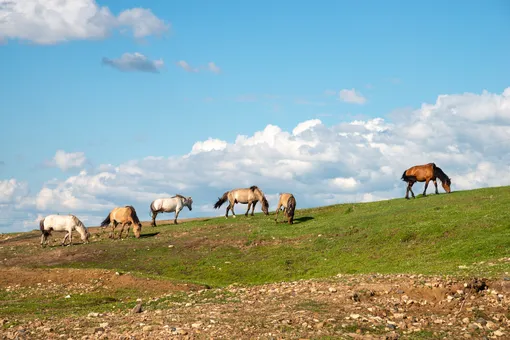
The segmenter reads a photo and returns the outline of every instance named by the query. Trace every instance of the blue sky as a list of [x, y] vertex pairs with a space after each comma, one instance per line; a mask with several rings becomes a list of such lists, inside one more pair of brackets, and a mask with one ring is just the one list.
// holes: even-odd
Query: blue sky
[[[31, 194], [36, 194], [46, 182], [54, 178], [62, 180], [81, 170], [62, 171], [56, 167], [43, 166], [61, 149], [67, 152], [83, 152], [88, 160], [83, 167], [92, 169], [102, 164], [117, 164], [150, 156], [179, 156], [189, 153], [194, 143], [211, 137], [233, 143], [239, 134], [251, 136], [271, 123], [288, 132], [301, 122], [317, 118], [329, 126], [358, 119], [381, 117], [391, 121], [394, 110], [419, 109], [422, 103], [434, 103], [440, 94], [481, 93], [483, 89], [491, 93], [501, 93], [509, 85], [510, 69], [507, 65], [510, 55], [510, 2], [502, 1], [430, 1], [421, 3], [404, 1], [322, 1], [318, 2], [256, 1], [188, 1], [184, 2], [144, 1], [142, 5], [170, 27], [160, 34], [147, 34], [142, 40], [113, 28], [107, 36], [91, 39], [76, 39], [50, 44], [42, 44], [26, 39], [16, 39], [16, 30], [0, 26], [0, 56], [0, 90], [2, 101], [0, 132], [0, 180], [16, 179], [29, 184]], [[125, 53], [139, 53], [152, 60], [163, 60], [164, 66], [158, 72], [124, 72], [101, 62], [103, 58], [118, 59]], [[97, 5], [108, 7], [114, 16], [140, 5], [138, 1], [96, 1]], [[338, 94], [342, 89], [353, 89], [365, 99], [364, 104], [341, 101]], [[176, 64], [181, 61], [202, 69], [198, 72], [188, 72]], [[220, 73], [207, 71], [210, 61], [220, 68]]]

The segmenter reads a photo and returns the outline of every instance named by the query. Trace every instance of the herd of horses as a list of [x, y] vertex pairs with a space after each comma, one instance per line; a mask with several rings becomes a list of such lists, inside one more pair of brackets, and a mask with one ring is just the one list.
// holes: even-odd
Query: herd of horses
[[[80, 235], [83, 242], [88, 244], [90, 234], [82, 222], [74, 215], [61, 215], [51, 214], [40, 220], [41, 244], [44, 248], [52, 231], [63, 231], [67, 232], [61, 244], [65, 246], [67, 239], [72, 246], [72, 231], [76, 230]], [[225, 216], [227, 219], [230, 210], [235, 219], [234, 205], [239, 203], [248, 205], [244, 216], [248, 216], [250, 210], [253, 217], [256, 204], [260, 201], [262, 211], [265, 215], [269, 215], [269, 204], [263, 192], [256, 186], [235, 189], [225, 192], [214, 205], [214, 209], [218, 209], [228, 200]], [[429, 182], [433, 181], [435, 188], [435, 193], [438, 194], [437, 178], [441, 181], [443, 188], [447, 193], [451, 193], [451, 180], [442, 170], [433, 163], [417, 165], [407, 169], [400, 178], [407, 183], [405, 199], [409, 199], [409, 191], [414, 199], [415, 197], [412, 187], [416, 182], [425, 182], [423, 196], [426, 196], [426, 192]], [[115, 230], [117, 225], [121, 225], [119, 238], [120, 240], [127, 225], [126, 238], [132, 225], [135, 238], [140, 238], [142, 225], [133, 206], [125, 206], [112, 209], [100, 226], [104, 228], [111, 226], [109, 237], [115, 239]], [[150, 209], [152, 219], [151, 226], [156, 227], [156, 218], [159, 213], [166, 213], [175, 212], [174, 224], [177, 224], [177, 219], [181, 210], [186, 207], [192, 212], [192, 197], [186, 197], [179, 194], [169, 198], [159, 198], [151, 202]], [[274, 221], [278, 222], [278, 214], [282, 208], [288, 223], [293, 224], [296, 205], [296, 199], [292, 193], [280, 193]]]

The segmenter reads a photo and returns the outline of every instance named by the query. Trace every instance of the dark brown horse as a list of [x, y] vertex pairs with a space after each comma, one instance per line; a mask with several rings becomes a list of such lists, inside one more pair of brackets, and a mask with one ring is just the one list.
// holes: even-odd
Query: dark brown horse
[[232, 210], [232, 214], [235, 219], [236, 216], [234, 210], [235, 203], [248, 204], [248, 208], [245, 214], [246, 217], [249, 212], [250, 208], [252, 208], [251, 216], [253, 217], [255, 206], [259, 200], [262, 204], [261, 208], [265, 216], [269, 214], [268, 207], [269, 209], [269, 204], [263, 192], [256, 186], [251, 186], [250, 188], [246, 188], [234, 189], [230, 191], [225, 192], [221, 198], [218, 198], [218, 201], [214, 204], [214, 208], [216, 209], [220, 208], [222, 204], [229, 200], [229, 206], [227, 207], [225, 217], [228, 218], [228, 214], [229, 210]]
[[296, 208], [296, 201], [294, 196], [290, 193], [281, 193], [280, 196], [278, 204], [276, 210], [276, 215], [275, 220], [277, 223], [278, 216], [279, 210], [280, 212], [281, 207], [283, 207], [284, 216], [288, 218], [288, 222], [289, 224], [293, 224], [295, 208]]
[[409, 200], [409, 192], [411, 192], [413, 198], [416, 198], [412, 190], [412, 187], [415, 182], [425, 182], [425, 188], [424, 186], [423, 196], [426, 196], [426, 191], [430, 180], [434, 181], [435, 189], [435, 193], [438, 194], [438, 186], [436, 180], [437, 177], [441, 180], [443, 189], [448, 193], [452, 192], [451, 191], [451, 179], [443, 172], [441, 168], [437, 167], [434, 163], [430, 163], [422, 165], [417, 165], [405, 170], [401, 178], [404, 181], [408, 183], [405, 198]]

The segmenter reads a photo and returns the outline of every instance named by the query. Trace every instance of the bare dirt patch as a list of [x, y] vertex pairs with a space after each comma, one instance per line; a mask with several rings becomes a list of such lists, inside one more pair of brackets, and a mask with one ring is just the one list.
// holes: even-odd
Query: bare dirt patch
[[[4, 336], [12, 338], [25, 334], [31, 338], [134, 339], [179, 338], [198, 339], [213, 338], [274, 339], [331, 337], [345, 339], [501, 339], [508, 338], [510, 328], [508, 302], [508, 296], [502, 292], [502, 287], [507, 285], [505, 280], [486, 281], [487, 289], [477, 292], [469, 288], [470, 280], [458, 281], [454, 279], [416, 275], [339, 275], [333, 278], [322, 280], [304, 280], [255, 286], [232, 285], [225, 288], [190, 291], [175, 298], [171, 292], [143, 302], [142, 314], [134, 314], [127, 310], [108, 313], [94, 313], [93, 307], [87, 316], [67, 317], [55, 319], [29, 320], [17, 319], [15, 326], [3, 330]], [[105, 276], [103, 271], [87, 272], [91, 275]], [[36, 279], [25, 273], [20, 278]], [[490, 287], [499, 287], [500, 291]]]
[[12, 286], [24, 287], [33, 286], [39, 284], [45, 284], [49, 282], [60, 285], [69, 284], [88, 284], [92, 281], [99, 281], [111, 288], [124, 288], [143, 287], [143, 289], [151, 292], [160, 294], [173, 291], [188, 291], [191, 289], [198, 289], [203, 287], [197, 285], [177, 284], [168, 281], [139, 278], [128, 274], [121, 274], [114, 271], [95, 269], [73, 269], [63, 268], [41, 269], [30, 269], [15, 267], [9, 268], [0, 268], [0, 288]]

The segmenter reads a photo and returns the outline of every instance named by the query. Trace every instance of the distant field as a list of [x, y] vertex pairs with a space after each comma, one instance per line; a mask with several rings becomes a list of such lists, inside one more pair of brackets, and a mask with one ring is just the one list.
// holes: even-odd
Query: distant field
[[[10, 339], [29, 334], [35, 338], [99, 335], [104, 334], [120, 339], [126, 334], [161, 337], [189, 334], [200, 336], [272, 337], [275, 333], [285, 337], [346, 336], [353, 339], [359, 334], [375, 334], [384, 338], [412, 334], [411, 338], [453, 338], [462, 332], [475, 337], [506, 334], [505, 324], [510, 317], [506, 304], [510, 283], [510, 186], [419, 197], [413, 200], [398, 199], [369, 203], [343, 204], [296, 211], [295, 224], [274, 223], [274, 212], [269, 217], [258, 213], [253, 217], [189, 219], [177, 225], [163, 224], [151, 228], [145, 221], [140, 239], [111, 240], [101, 228], [91, 227], [91, 243], [84, 245], [76, 233], [74, 247], [60, 247], [63, 234], [53, 233], [50, 247], [40, 248], [40, 231], [0, 235], [0, 331]], [[484, 281], [495, 291], [475, 293], [468, 283]], [[142, 298], [146, 312], [142, 318], [128, 313], [136, 304]], [[474, 322], [466, 332], [465, 321]], [[496, 320], [482, 326], [482, 320]], [[409, 303], [410, 296], [418, 302]]]
[[[62, 248], [58, 246], [41, 249], [38, 242], [39, 232], [22, 233], [0, 242], [0, 256], [3, 266], [16, 265], [33, 268], [59, 267], [111, 269], [143, 276], [215, 286], [222, 286], [234, 283], [253, 284], [331, 276], [340, 273], [406, 273], [471, 275], [479, 270], [476, 263], [489, 261], [510, 255], [510, 187], [499, 187], [420, 197], [413, 200], [398, 199], [369, 203], [343, 204], [311, 209], [296, 210], [295, 224], [275, 223], [273, 214], [268, 217], [258, 213], [253, 217], [217, 218], [189, 221], [176, 225], [143, 226], [142, 239], [110, 240], [96, 228], [91, 229], [94, 236], [90, 244]], [[509, 270], [508, 264], [483, 266], [484, 275], [495, 275]], [[62, 235], [55, 233], [54, 240], [60, 241]], [[52, 256], [56, 251], [60, 252], [58, 257]]]

